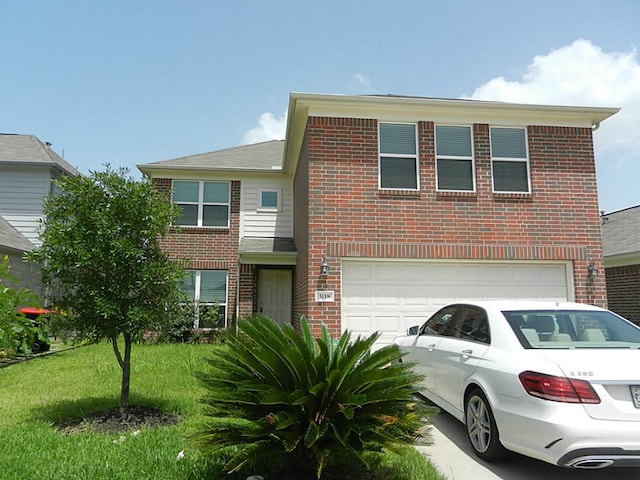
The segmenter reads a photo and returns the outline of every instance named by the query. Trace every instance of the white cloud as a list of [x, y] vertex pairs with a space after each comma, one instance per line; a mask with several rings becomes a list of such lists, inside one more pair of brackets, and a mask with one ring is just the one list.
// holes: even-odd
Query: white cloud
[[358, 72], [355, 76], [356, 83], [357, 82], [363, 89], [364, 87], [364, 93], [374, 93], [377, 91], [376, 90], [373, 86], [369, 78], [359, 73]]
[[622, 107], [622, 111], [603, 123], [601, 128], [594, 136], [597, 149], [604, 151], [621, 149], [640, 154], [640, 136], [638, 129], [640, 122], [640, 68], [635, 47], [627, 52], [605, 52], [599, 47], [588, 40], [581, 39], [543, 55], [536, 55], [518, 80], [508, 80], [503, 77], [494, 78], [476, 89], [469, 98], [522, 103]]
[[266, 112], [261, 114], [258, 120], [258, 125], [246, 132], [243, 138], [243, 144], [250, 144], [273, 140], [280, 140], [285, 138], [286, 125], [287, 121], [287, 116], [286, 111], [282, 116], [278, 117], [269, 112]]

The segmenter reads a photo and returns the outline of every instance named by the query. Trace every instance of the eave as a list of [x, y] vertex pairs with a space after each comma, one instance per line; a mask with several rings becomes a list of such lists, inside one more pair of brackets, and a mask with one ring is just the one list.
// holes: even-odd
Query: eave
[[506, 126], [540, 125], [595, 128], [603, 121], [618, 112], [620, 108], [522, 104], [487, 101], [389, 96], [357, 96], [299, 93], [291, 93], [290, 97], [285, 144], [284, 171], [292, 174], [295, 170], [305, 131], [307, 117], [312, 116], [323, 116], [347, 118], [371, 118], [389, 121], [416, 122], [422, 120], [427, 120], [439, 123], [468, 124], [479, 123]]

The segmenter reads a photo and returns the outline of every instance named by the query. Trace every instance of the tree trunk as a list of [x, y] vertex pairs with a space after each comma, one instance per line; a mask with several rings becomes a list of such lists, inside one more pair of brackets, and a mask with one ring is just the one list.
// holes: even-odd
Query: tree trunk
[[132, 342], [132, 337], [130, 333], [123, 333], [124, 343], [124, 355], [122, 355], [119, 349], [117, 341], [117, 337], [112, 339], [112, 342], [115, 354], [122, 371], [122, 375], [120, 399], [120, 408], [123, 410], [127, 409], [129, 405], [130, 379], [130, 362]]

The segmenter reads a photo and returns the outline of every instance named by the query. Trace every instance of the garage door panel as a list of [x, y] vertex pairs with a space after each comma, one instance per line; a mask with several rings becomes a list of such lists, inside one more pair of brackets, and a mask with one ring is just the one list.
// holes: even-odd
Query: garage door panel
[[354, 261], [344, 260], [342, 267], [342, 327], [367, 336], [376, 331], [383, 333], [379, 344], [391, 343], [394, 337], [405, 332], [408, 327], [422, 323], [433, 313], [446, 304], [466, 299], [471, 300], [508, 298], [564, 300], [569, 299], [567, 275], [567, 264], [560, 262], [552, 264], [546, 263], [471, 262], [467, 263], [440, 262]]

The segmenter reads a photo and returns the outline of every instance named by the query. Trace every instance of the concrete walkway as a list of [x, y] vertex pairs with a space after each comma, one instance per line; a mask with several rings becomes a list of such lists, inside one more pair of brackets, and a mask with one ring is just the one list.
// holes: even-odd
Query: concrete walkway
[[479, 460], [464, 451], [437, 428], [433, 427], [431, 431], [434, 443], [430, 446], [426, 447], [417, 447], [419, 451], [427, 456], [427, 457], [446, 478], [450, 480], [498, 480], [502, 479], [477, 461]]
[[516, 454], [509, 456], [505, 461], [494, 463], [487, 463], [480, 460], [474, 455], [466, 435], [465, 426], [447, 413], [441, 413], [432, 417], [432, 435], [434, 442], [433, 446], [419, 448], [448, 480], [607, 480], [621, 480], [640, 479], [640, 468], [609, 468], [594, 470], [570, 469], [563, 468]]

